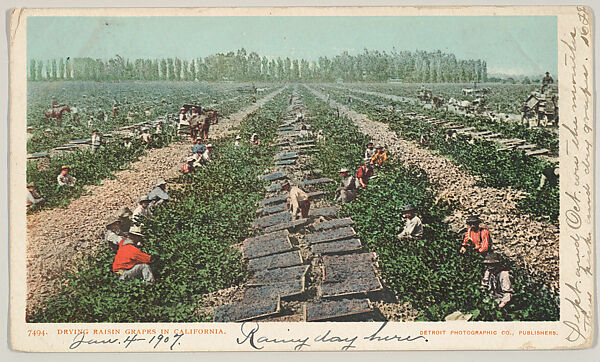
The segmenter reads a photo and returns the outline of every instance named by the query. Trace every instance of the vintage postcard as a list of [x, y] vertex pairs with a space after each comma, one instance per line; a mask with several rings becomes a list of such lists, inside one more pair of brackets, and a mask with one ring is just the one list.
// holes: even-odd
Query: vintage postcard
[[594, 337], [594, 115], [592, 13], [586, 6], [533, 7], [228, 8], [168, 9], [14, 9], [10, 20], [10, 344], [15, 351], [104, 351], [312, 351], [506, 349], [570, 349], [590, 347]]

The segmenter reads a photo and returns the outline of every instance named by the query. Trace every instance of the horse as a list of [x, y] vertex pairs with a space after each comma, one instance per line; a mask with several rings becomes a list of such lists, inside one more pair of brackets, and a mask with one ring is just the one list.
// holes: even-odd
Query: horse
[[208, 109], [204, 109], [201, 114], [201, 120], [203, 121], [198, 123], [201, 124], [200, 133], [200, 137], [206, 142], [208, 142], [208, 137], [209, 129], [211, 124], [216, 124], [218, 121], [218, 116], [217, 111]]
[[48, 118], [52, 118], [56, 119], [58, 128], [59, 127], [61, 127], [62, 123], [61, 119], [64, 111], [65, 112], [70, 113], [71, 111], [68, 105], [64, 105], [58, 108], [52, 108], [43, 113], [47, 119]]

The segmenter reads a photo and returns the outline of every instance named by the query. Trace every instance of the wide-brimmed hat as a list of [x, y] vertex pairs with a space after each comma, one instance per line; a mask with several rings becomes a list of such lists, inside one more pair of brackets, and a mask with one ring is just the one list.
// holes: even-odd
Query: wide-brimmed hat
[[126, 139], [131, 139], [131, 136], [129, 135], [125, 135], [121, 138]]
[[124, 206], [120, 208], [116, 216], [120, 218], [128, 218], [132, 216], [133, 215], [129, 207]]
[[202, 138], [200, 137], [196, 137], [195, 139], [196, 141], [200, 140], [201, 142]]
[[65, 169], [69, 170], [71, 168], [69, 166], [63, 165], [61, 168], [61, 170], [65, 170]]
[[106, 227], [108, 227], [116, 223], [120, 222], [120, 220], [117, 216], [113, 216], [107, 220]]
[[148, 203], [152, 201], [149, 199], [147, 195], [142, 195], [144, 196], [141, 196], [138, 202], [141, 203], [146, 202]]
[[235, 139], [237, 140], [241, 139], [241, 136], [239, 135], [237, 135]]
[[484, 264], [490, 264], [499, 263], [501, 262], [500, 258], [498, 254], [493, 252], [489, 252], [485, 257], [483, 261]]
[[156, 183], [156, 186], [160, 186], [166, 184], [166, 182], [163, 178], [159, 178]]
[[482, 221], [479, 217], [478, 215], [471, 215], [469, 216], [468, 216], [466, 221], [468, 224], [473, 223], [481, 223]]
[[31, 182], [27, 184], [27, 188], [34, 187], [35, 187], [35, 184], [32, 182]]
[[374, 148], [378, 149], [383, 149], [383, 146], [379, 145]]
[[195, 159], [194, 156], [189, 156], [188, 158], [187, 156], [186, 162], [191, 162], [196, 161], [196, 157]]
[[92, 132], [92, 133], [96, 132], [100, 132], [99, 131], [98, 129], [94, 129]]
[[545, 72], [545, 74], [549, 74], [549, 72]]
[[214, 146], [213, 145], [209, 143], [209, 144], [206, 145], [206, 148], [213, 148]]
[[350, 171], [346, 168], [341, 168], [339, 172], [340, 173], [346, 173]]
[[367, 148], [369, 145], [374, 145], [374, 143], [372, 142], [368, 142], [367, 144]]
[[408, 204], [403, 207], [402, 212], [404, 213], [408, 212], [416, 210], [415, 209], [415, 208], [412, 204]]

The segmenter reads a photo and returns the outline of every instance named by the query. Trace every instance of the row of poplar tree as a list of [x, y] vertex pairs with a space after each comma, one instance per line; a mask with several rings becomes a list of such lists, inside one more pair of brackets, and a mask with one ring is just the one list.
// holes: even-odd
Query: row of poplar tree
[[214, 54], [203, 58], [184, 60], [178, 58], [148, 59], [126, 59], [118, 55], [108, 60], [88, 58], [66, 58], [43, 60], [31, 59], [29, 63], [28, 78], [32, 81], [67, 80], [115, 81], [128, 80], [199, 81], [361, 81], [386, 81], [391, 79], [408, 82], [487, 82], [487, 69], [486, 62], [481, 60], [458, 60], [455, 55], [437, 51], [433, 52], [419, 51], [382, 52], [366, 50], [356, 55], [351, 55], [346, 52], [330, 58], [321, 56], [317, 61], [308, 61], [304, 59], [274, 58], [261, 57], [255, 52], [247, 53], [244, 48], [234, 52]]

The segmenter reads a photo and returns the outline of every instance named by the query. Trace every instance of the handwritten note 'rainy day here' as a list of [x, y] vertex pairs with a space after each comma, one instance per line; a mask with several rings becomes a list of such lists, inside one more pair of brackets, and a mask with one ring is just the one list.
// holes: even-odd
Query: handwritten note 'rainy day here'
[[561, 125], [565, 131], [560, 134], [566, 136], [561, 142], [564, 146], [562, 163], [565, 176], [573, 177], [570, 182], [563, 183], [564, 196], [561, 200], [564, 222], [561, 226], [565, 228], [569, 238], [561, 240], [561, 248], [567, 248], [569, 255], [574, 255], [575, 265], [574, 273], [564, 280], [566, 288], [563, 288], [561, 305], [566, 305], [567, 314], [573, 316], [562, 319], [569, 332], [565, 337], [568, 342], [580, 344], [591, 335], [592, 326], [593, 294], [587, 287], [593, 279], [593, 243], [592, 239], [593, 211], [592, 193], [593, 185], [593, 119], [592, 94], [593, 78], [590, 73], [593, 66], [590, 48], [592, 46], [589, 8], [577, 7], [579, 23], [573, 25], [568, 34], [559, 40], [566, 50], [563, 59], [559, 59], [570, 75], [562, 81], [567, 83], [569, 90], [569, 97], [560, 103], [568, 111], [561, 114], [567, 116]]

